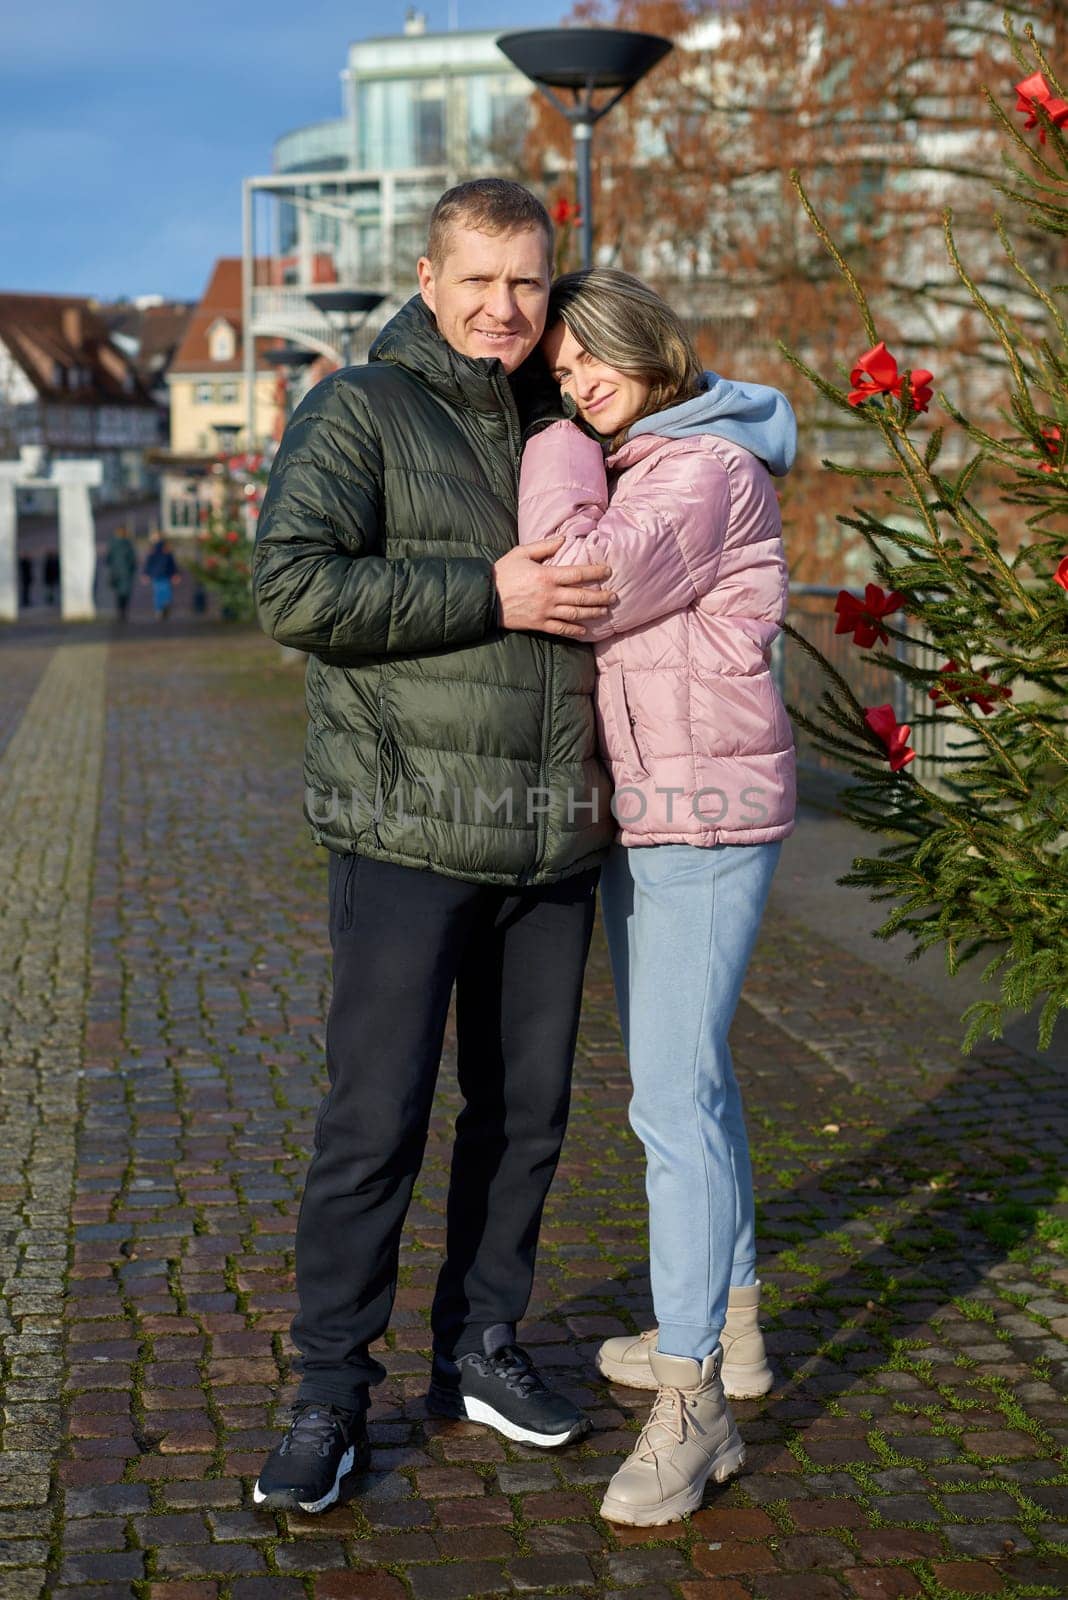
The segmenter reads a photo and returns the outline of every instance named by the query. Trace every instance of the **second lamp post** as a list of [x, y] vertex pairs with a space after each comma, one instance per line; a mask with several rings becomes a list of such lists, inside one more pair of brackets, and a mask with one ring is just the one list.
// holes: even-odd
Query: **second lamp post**
[[[592, 265], [593, 249], [591, 146], [594, 125], [673, 48], [671, 40], [653, 34], [605, 28], [561, 28], [507, 33], [497, 39], [499, 50], [534, 83], [572, 125], [582, 236], [582, 265], [587, 268]], [[572, 99], [569, 104], [556, 91], [570, 91]], [[607, 92], [607, 98], [597, 105], [595, 98], [598, 92]]]

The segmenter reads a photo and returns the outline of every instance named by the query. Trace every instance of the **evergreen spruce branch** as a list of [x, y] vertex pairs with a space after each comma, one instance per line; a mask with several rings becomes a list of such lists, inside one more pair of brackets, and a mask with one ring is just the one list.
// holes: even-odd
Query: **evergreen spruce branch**
[[822, 724], [792, 705], [788, 705], [787, 710], [792, 720], [799, 726], [809, 733], [818, 748], [826, 754], [832, 754], [837, 751], [849, 756], [851, 762], [856, 763], [877, 760], [877, 753], [874, 749], [851, 742], [831, 732]]
[[777, 341], [779, 349], [786, 359], [799, 371], [833, 404], [839, 409], [844, 411], [857, 420], [857, 408], [851, 406], [843, 392], [814, 370], [786, 344], [781, 340]]
[[993, 435], [967, 418], [945, 394], [939, 393], [939, 400], [951, 418], [966, 434], [971, 441], [981, 447], [982, 454], [967, 466], [975, 466], [969, 477], [969, 482], [983, 459], [991, 455], [1000, 457], [1006, 446], [1006, 440]]
[[[1054, 70], [1035, 32], [1033, 23], [1029, 22], [1025, 26], [1025, 36], [1032, 52], [1047, 80], [1058, 97], [1065, 98], [1064, 88], [1057, 74]], [[1011, 40], [1015, 39], [1010, 20], [1006, 30]]]
[[1004, 1008], [997, 1001], [981, 1000], [975, 1002], [966, 1008], [961, 1020], [968, 1025], [961, 1047], [963, 1054], [969, 1054], [981, 1038], [988, 1037], [994, 1041], [1001, 1040], [1004, 1031], [1003, 1012]]
[[820, 463], [822, 468], [841, 476], [865, 479], [896, 479], [900, 476], [895, 468], [877, 468], [865, 466], [848, 466], [837, 463], [827, 458], [822, 458]]
[[[1056, 170], [1041, 153], [1041, 147], [1030, 142], [1020, 128], [1014, 123], [989, 88], [985, 86], [983, 93], [997, 122], [1029, 162], [1055, 181], [1059, 178]], [[1034, 181], [1030, 172], [1021, 168], [1006, 155], [1004, 160], [1026, 185]]]
[[981, 551], [989, 564], [1008, 585], [1029, 617], [1035, 619], [1040, 613], [1040, 606], [1029, 596], [1010, 563], [1006, 561], [1000, 550], [997, 531], [985, 516], [969, 499], [963, 496], [954, 514], [958, 525]]
[[795, 168], [790, 171], [790, 180], [819, 238], [849, 287], [860, 312], [867, 334], [873, 346], [878, 343], [876, 325], [865, 295], [857, 277], [832, 239], [826, 226], [816, 211], [806, 192], [801, 179], [799, 169]]
[[1014, 344], [1003, 327], [1001, 316], [969, 274], [957, 250], [952, 228], [952, 210], [947, 207], [943, 214], [943, 231], [948, 255], [953, 266], [973, 302], [991, 327], [1002, 346], [1013, 372], [1017, 388], [1023, 391], [1027, 386], [1027, 381]]
[[1024, 775], [1012, 757], [995, 736], [993, 730], [982, 716], [976, 714], [969, 705], [946, 688], [946, 696], [952, 700], [961, 720], [967, 724], [987, 748], [993, 760], [1002, 765], [1015, 784], [1019, 794], [1025, 798], [1030, 792], [1030, 787]]
[[863, 721], [864, 709], [845, 678], [808, 639], [788, 621], [782, 623], [782, 631], [796, 642], [802, 649], [834, 682], [850, 706], [855, 710], [858, 720]]
[[[995, 184], [996, 191], [1020, 207], [1041, 214], [1041, 221], [1036, 217], [1033, 222], [1034, 231], [1041, 233], [1048, 231], [1050, 223], [1060, 224], [1059, 231], [1064, 232], [1063, 177], [1054, 174], [1052, 183], [1047, 184], [1015, 168], [1026, 188], [1016, 189], [1003, 182]], [[1052, 285], [1054, 291], [1063, 290], [1064, 285]]]
[[1063, 988], [1060, 993], [1050, 993], [1040, 1014], [1038, 1032], [1038, 1044], [1040, 1049], [1047, 1050], [1051, 1044], [1055, 1024], [1061, 1011], [1068, 1008], [1068, 991]]
[[1068, 343], [1068, 324], [1052, 296], [1042, 288], [1020, 260], [1001, 216], [997, 215], [994, 220], [998, 235], [1011, 266], [1047, 310], [1056, 325], [1063, 342]]

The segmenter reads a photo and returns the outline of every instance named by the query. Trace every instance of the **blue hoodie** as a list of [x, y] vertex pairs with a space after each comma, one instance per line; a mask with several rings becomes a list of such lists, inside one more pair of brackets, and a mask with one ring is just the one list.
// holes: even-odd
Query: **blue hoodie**
[[639, 420], [628, 430], [628, 439], [647, 433], [665, 437], [680, 437], [708, 433], [730, 440], [763, 461], [772, 475], [783, 476], [789, 472], [796, 456], [797, 428], [794, 412], [786, 396], [774, 388], [757, 384], [735, 382], [710, 371], [702, 375], [700, 392], [689, 400]]

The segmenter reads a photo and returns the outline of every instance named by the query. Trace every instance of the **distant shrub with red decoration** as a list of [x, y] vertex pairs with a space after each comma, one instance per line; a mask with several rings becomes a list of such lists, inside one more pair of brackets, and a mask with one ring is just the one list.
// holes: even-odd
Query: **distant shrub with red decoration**
[[[890, 464], [879, 472], [827, 462], [829, 470], [879, 482], [887, 493], [841, 520], [861, 533], [870, 551], [872, 576], [862, 596], [842, 590], [835, 605], [836, 633], [852, 635], [851, 648], [874, 652], [899, 683], [895, 703], [863, 706], [841, 674], [793, 628], [790, 636], [822, 665], [829, 679], [816, 713], [792, 712], [820, 750], [853, 772], [842, 804], [863, 828], [888, 838], [876, 857], [858, 859], [844, 880], [893, 905], [880, 936], [904, 932], [919, 950], [943, 944], [951, 972], [980, 953], [987, 954], [991, 996], [966, 1011], [965, 1049], [983, 1034], [1001, 1035], [1006, 1009], [1041, 1007], [1040, 1041], [1048, 1044], [1056, 1017], [1068, 1004], [1068, 332], [1064, 285], [1041, 282], [1000, 217], [995, 224], [1015, 307], [991, 303], [957, 253], [950, 214], [945, 215], [946, 246], [963, 288], [991, 331], [1003, 388], [1002, 429], [979, 428], [937, 384], [938, 349], [913, 368], [887, 348], [861, 285], [794, 177], [803, 205], [856, 300], [862, 326], [855, 355], [845, 349], [839, 382], [785, 352], [827, 399], [881, 435]], [[1023, 47], [1006, 23], [1022, 75], [1014, 107], [987, 96], [1015, 151], [1001, 193], [1029, 222], [1058, 240], [1068, 236], [1068, 100], [1030, 27]]]
[[231, 457], [220, 456], [213, 466], [213, 474], [220, 484], [219, 508], [209, 512], [197, 536], [194, 557], [189, 567], [193, 578], [217, 598], [222, 616], [228, 620], [250, 620], [254, 614], [250, 580], [250, 563], [255, 523], [269, 471], [269, 464], [262, 455], [250, 453]]

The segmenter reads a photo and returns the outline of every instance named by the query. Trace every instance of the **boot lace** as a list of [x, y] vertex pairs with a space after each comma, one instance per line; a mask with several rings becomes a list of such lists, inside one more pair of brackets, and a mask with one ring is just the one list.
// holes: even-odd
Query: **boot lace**
[[650, 1415], [637, 1440], [634, 1451], [645, 1459], [653, 1459], [658, 1448], [663, 1448], [663, 1441], [657, 1442], [653, 1436], [653, 1429], [662, 1428], [679, 1444], [684, 1443], [686, 1428], [686, 1406], [684, 1394], [680, 1389], [662, 1386], [659, 1390]]
[[336, 1446], [338, 1435], [346, 1439], [348, 1414], [331, 1407], [310, 1406], [297, 1411], [280, 1448], [282, 1456], [326, 1458]]
[[547, 1387], [527, 1353], [518, 1345], [505, 1345], [486, 1358], [490, 1370], [505, 1383], [508, 1388], [522, 1398], [527, 1399], [536, 1394], [548, 1392]]

